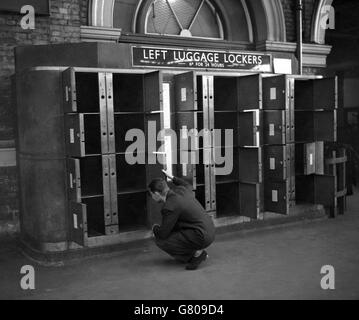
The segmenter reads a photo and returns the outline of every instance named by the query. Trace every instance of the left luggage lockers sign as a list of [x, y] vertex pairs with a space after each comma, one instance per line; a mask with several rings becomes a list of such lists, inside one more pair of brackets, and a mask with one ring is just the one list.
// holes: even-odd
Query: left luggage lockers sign
[[[152, 205], [146, 205], [146, 187], [149, 178], [161, 172], [161, 164], [148, 165], [144, 163], [130, 166], [126, 161], [127, 145], [125, 137], [128, 130], [135, 128], [143, 130], [144, 134], [148, 134], [146, 122], [151, 120], [156, 122], [156, 134], [162, 127], [161, 118], [162, 106], [162, 74], [158, 72], [143, 74], [112, 73], [100, 70], [70, 68], [63, 72], [63, 105], [65, 116], [66, 148], [67, 160], [67, 181], [72, 240], [81, 245], [87, 245], [89, 238], [94, 237], [112, 235], [120, 232], [148, 228], [154, 215], [151, 211]], [[146, 153], [146, 146], [137, 151], [137, 157]], [[127, 176], [136, 169], [136, 175]]]

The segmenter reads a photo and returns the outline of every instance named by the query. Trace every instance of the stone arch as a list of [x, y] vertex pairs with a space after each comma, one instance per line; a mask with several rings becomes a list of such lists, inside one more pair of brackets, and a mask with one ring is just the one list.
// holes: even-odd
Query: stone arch
[[[273, 41], [286, 42], [286, 32], [284, 12], [282, 7], [281, 0], [243, 0], [242, 2], [246, 7], [248, 19], [248, 25], [250, 32], [250, 39], [256, 42], [265, 41]], [[113, 28], [113, 21], [115, 0], [89, 0], [89, 26], [107, 28]], [[137, 30], [137, 17], [140, 12], [141, 5], [143, 1], [140, 0], [134, 17], [133, 18], [133, 31]], [[231, 37], [230, 35], [232, 31], [226, 26], [229, 40]], [[220, 9], [220, 6], [221, 1], [216, 1]], [[226, 18], [224, 15], [224, 21], [226, 24]]]
[[283, 8], [280, 0], [246, 0], [247, 5], [250, 10], [252, 23], [253, 24], [255, 41], [257, 42], [266, 41], [271, 41], [286, 42], [286, 31], [285, 18]]
[[311, 41], [318, 44], [325, 44], [325, 42], [326, 28], [322, 28], [322, 22], [325, 17], [328, 13], [327, 14], [327, 10], [325, 10], [326, 6], [332, 6], [333, 2], [333, 0], [319, 0], [317, 7], [312, 20], [311, 35]]

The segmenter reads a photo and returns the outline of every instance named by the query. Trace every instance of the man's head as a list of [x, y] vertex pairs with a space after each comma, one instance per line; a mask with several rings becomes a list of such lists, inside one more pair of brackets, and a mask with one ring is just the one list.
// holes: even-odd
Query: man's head
[[153, 200], [159, 203], [163, 203], [166, 202], [166, 197], [169, 190], [167, 183], [164, 179], [160, 178], [155, 178], [157, 179], [152, 180], [148, 187], [150, 196], [151, 196]]

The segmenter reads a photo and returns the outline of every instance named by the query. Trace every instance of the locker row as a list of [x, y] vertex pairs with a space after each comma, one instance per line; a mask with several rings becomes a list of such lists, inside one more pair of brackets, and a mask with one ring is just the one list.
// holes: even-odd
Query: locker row
[[[296, 110], [312, 111], [317, 110], [332, 110], [337, 108], [337, 83], [336, 78], [315, 79], [295, 79], [290, 76], [265, 76], [255, 75], [237, 77], [229, 76], [214, 76], [213, 90], [214, 96], [214, 111], [242, 111], [255, 109], [274, 110], [287, 110], [293, 102]], [[156, 80], [157, 72], [149, 73], [108, 72], [104, 75], [78, 68], [70, 68], [64, 72], [63, 79], [65, 92], [64, 99], [65, 112], [92, 113], [101, 113], [102, 99], [112, 103], [114, 113], [145, 112], [156, 110], [156, 92], [160, 90], [158, 81]], [[194, 72], [190, 72], [176, 76], [176, 85], [181, 88], [176, 94], [176, 100], [180, 102], [177, 111], [185, 111], [200, 110], [205, 96], [201, 88], [203, 79]], [[192, 100], [197, 100], [195, 105], [188, 103]]]

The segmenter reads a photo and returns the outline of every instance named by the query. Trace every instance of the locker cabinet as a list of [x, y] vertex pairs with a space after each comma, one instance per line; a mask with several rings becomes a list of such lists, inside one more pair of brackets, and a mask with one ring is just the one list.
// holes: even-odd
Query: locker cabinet
[[[142, 74], [131, 74], [102, 71], [96, 72], [89, 72], [85, 69], [70, 68], [63, 73], [64, 106], [67, 153], [69, 211], [71, 212], [71, 227], [74, 241], [85, 246], [89, 237], [109, 235], [121, 232], [148, 228], [158, 218], [154, 212], [154, 206], [146, 195], [147, 185], [153, 178], [161, 176], [162, 165], [157, 161], [158, 151], [162, 141], [156, 138], [163, 124], [162, 95], [162, 74], [158, 72]], [[143, 137], [145, 141], [136, 141]], [[85, 234], [80, 236], [80, 230]]]
[[[70, 68], [64, 71], [32, 71], [19, 76], [18, 109], [20, 133], [19, 159], [21, 175], [34, 180], [34, 186], [25, 184], [22, 191], [22, 208], [31, 208], [34, 222], [26, 210], [24, 215], [26, 230], [29, 234], [39, 233], [38, 239], [46, 239], [48, 243], [64, 242], [70, 229], [71, 240], [81, 245], [96, 245], [122, 237], [135, 230], [148, 230], [151, 224], [160, 222], [160, 207], [146, 196], [147, 185], [154, 178], [162, 176], [162, 164], [157, 161], [158, 156], [163, 160], [166, 156], [159, 148], [164, 139], [156, 136], [163, 126], [162, 72]], [[332, 205], [335, 182], [331, 176], [323, 175], [322, 141], [336, 141], [336, 79], [304, 80], [290, 76], [253, 75], [247, 76], [226, 76], [206, 73], [184, 72], [179, 74], [168, 73], [166, 80], [170, 82], [171, 124], [178, 134], [181, 128], [204, 130], [209, 134], [195, 140], [194, 145], [187, 141], [188, 151], [198, 151], [199, 163], [178, 163], [177, 173], [192, 182], [196, 196], [208, 213], [218, 218], [237, 215], [257, 219], [264, 210], [287, 214], [296, 201]], [[233, 151], [232, 169], [225, 175], [218, 174], [229, 163], [216, 163], [217, 156], [222, 160], [229, 150]], [[226, 140], [223, 134], [224, 129], [233, 130], [233, 140]], [[141, 143], [131, 128], [143, 133], [146, 141]], [[51, 194], [42, 187], [51, 179], [57, 183], [51, 185]], [[215, 139], [215, 129], [222, 130], [221, 139]], [[52, 229], [51, 236], [41, 231], [48, 226]], [[65, 232], [57, 232], [59, 226]], [[40, 122], [50, 125], [39, 126]]]
[[295, 103], [295, 110], [308, 110], [312, 111], [317, 110], [332, 110], [337, 109], [338, 105], [337, 90], [338, 86], [336, 77], [332, 78], [317, 79], [305, 80], [301, 80], [299, 79], [295, 81], [295, 90], [296, 94]]

